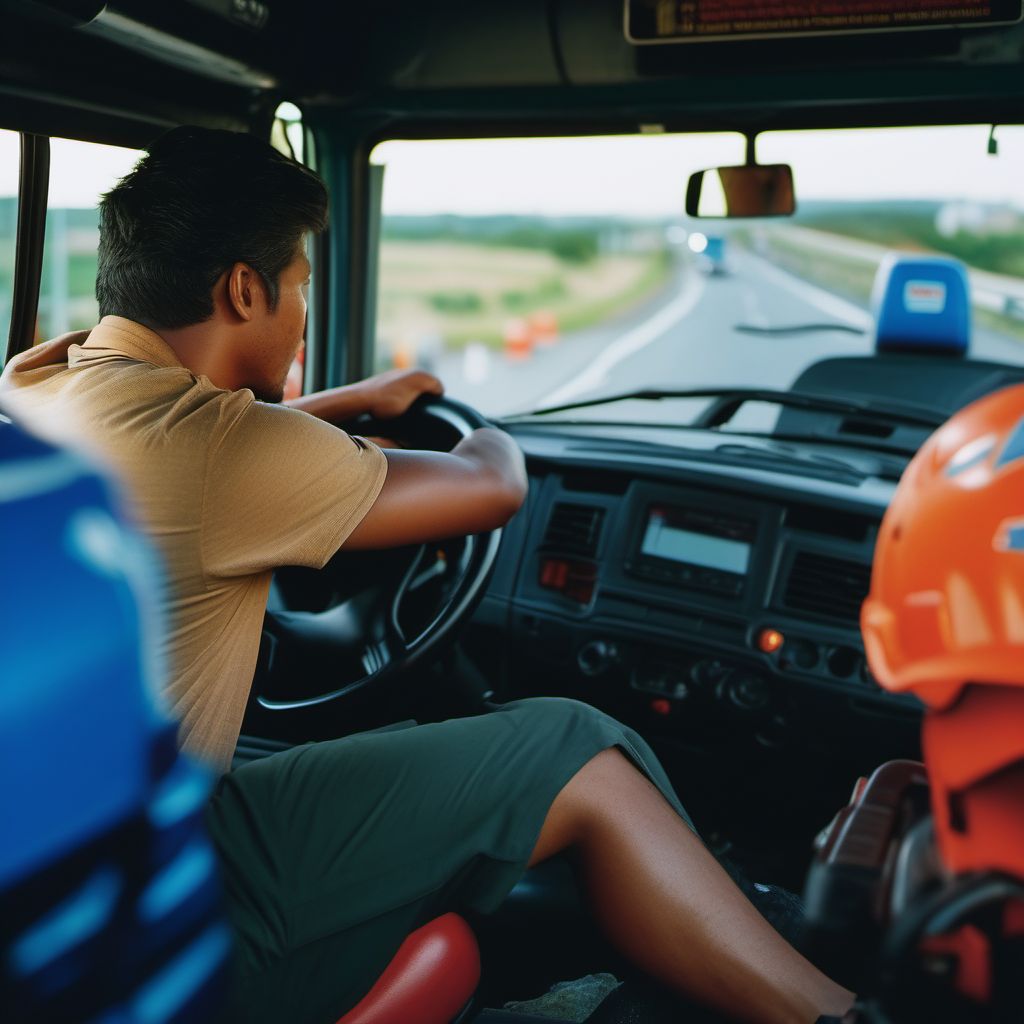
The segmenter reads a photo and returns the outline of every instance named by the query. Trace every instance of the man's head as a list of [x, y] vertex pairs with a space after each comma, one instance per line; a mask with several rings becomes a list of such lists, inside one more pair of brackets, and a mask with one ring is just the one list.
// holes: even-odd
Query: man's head
[[96, 289], [100, 313], [124, 316], [165, 334], [200, 325], [217, 325], [234, 380], [268, 400], [279, 399], [287, 369], [301, 340], [305, 316], [303, 288], [310, 271], [302, 248], [306, 232], [323, 230], [327, 216], [327, 192], [318, 176], [249, 134], [182, 126], [156, 139], [138, 165], [101, 200], [99, 256]]

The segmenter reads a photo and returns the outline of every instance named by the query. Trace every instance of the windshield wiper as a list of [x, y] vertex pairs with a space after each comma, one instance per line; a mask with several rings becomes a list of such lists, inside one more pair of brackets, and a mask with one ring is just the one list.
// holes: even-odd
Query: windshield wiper
[[808, 333], [815, 333], [827, 331], [837, 331], [859, 335], [863, 335], [867, 333], [865, 328], [838, 321], [813, 323], [779, 326], [770, 326], [742, 323], [733, 325], [733, 330], [737, 332], [761, 335], [774, 335]]
[[949, 414], [945, 411], [912, 403], [898, 405], [808, 392], [798, 392], [775, 389], [717, 388], [678, 390], [643, 389], [542, 408], [521, 416], [540, 416], [631, 400], [658, 401], [668, 399], [710, 398], [715, 400], [693, 421], [686, 426], [700, 429], [712, 429], [727, 423], [745, 402], [761, 402], [811, 411], [832, 412], [844, 415], [855, 415], [882, 421], [934, 429], [946, 421]]

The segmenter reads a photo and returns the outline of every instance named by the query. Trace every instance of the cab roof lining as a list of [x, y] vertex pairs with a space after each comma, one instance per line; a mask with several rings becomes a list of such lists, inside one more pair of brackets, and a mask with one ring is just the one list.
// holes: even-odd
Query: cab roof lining
[[0, 18], [0, 94], [6, 127], [138, 146], [169, 125], [185, 122], [263, 130], [280, 99], [292, 99], [321, 124], [359, 116], [371, 136], [501, 135], [624, 132], [655, 122], [669, 131], [732, 130], [1020, 121], [1024, 100], [1024, 26], [762, 42], [634, 47], [622, 35], [622, 0], [488, 0], [471, 6], [452, 0], [327, 5], [315, 0], [266, 0], [270, 14], [264, 31], [243, 30], [210, 13], [218, 0], [187, 0], [169, 5], [140, 0], [15, 0]]

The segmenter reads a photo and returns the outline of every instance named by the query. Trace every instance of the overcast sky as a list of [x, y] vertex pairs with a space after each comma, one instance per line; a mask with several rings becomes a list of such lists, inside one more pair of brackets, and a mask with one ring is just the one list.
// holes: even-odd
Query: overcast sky
[[[456, 213], [619, 214], [633, 216], [674, 216], [681, 212], [686, 177], [695, 169], [743, 161], [743, 140], [735, 135], [678, 136], [661, 135], [575, 139], [556, 139], [387, 142], [377, 147], [372, 159], [385, 163], [385, 213]], [[759, 161], [792, 163], [799, 198], [968, 198], [1024, 205], [1024, 127], [999, 128], [1000, 157], [986, 155], [987, 126], [765, 134], [758, 141]], [[89, 207], [131, 167], [138, 155], [132, 151], [63, 140], [52, 141], [50, 206]], [[14, 132], [0, 131], [0, 195], [16, 194], [19, 139]]]

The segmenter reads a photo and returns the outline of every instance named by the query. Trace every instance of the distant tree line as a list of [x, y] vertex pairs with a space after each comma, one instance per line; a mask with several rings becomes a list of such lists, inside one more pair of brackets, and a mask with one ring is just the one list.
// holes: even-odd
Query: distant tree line
[[455, 215], [434, 215], [430, 216], [388, 216], [383, 220], [382, 239], [398, 241], [443, 241], [546, 251], [568, 264], [583, 264], [595, 260], [602, 248], [602, 239], [612, 232], [620, 233], [632, 226], [619, 220], [607, 218], [552, 218], [503, 215], [474, 217]]
[[893, 202], [872, 203], [808, 203], [803, 205], [796, 219], [801, 225], [861, 239], [894, 248], [943, 253], [953, 256], [976, 268], [1014, 276], [1024, 276], [1024, 218], [1018, 230], [968, 230], [962, 227], [951, 235], [944, 235], [937, 228], [938, 216], [945, 203], [933, 201]]

